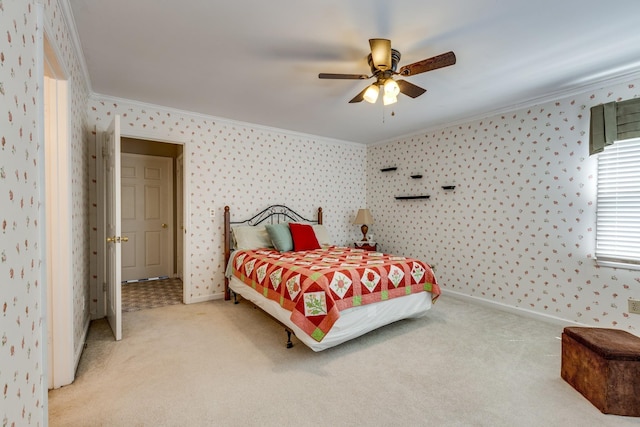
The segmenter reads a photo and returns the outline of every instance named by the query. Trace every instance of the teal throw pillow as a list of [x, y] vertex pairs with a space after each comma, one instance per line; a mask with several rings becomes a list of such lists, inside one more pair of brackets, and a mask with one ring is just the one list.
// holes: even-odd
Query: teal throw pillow
[[288, 223], [282, 223], [278, 224], [268, 224], [265, 226], [268, 234], [274, 246], [278, 251], [283, 252], [292, 251], [294, 247], [293, 241], [290, 229]]

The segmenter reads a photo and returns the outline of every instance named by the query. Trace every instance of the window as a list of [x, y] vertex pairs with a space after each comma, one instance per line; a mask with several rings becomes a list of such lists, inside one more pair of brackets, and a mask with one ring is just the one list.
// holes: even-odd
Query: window
[[606, 147], [598, 156], [597, 212], [596, 229], [596, 256], [598, 264], [640, 269], [640, 137], [616, 142]]

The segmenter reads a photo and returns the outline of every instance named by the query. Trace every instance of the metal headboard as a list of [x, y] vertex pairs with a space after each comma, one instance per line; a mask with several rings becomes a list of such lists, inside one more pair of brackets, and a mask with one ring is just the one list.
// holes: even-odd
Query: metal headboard
[[[319, 220], [312, 220], [306, 218], [284, 205], [271, 205], [251, 218], [243, 221], [230, 221], [230, 224], [236, 225], [241, 224], [255, 226], [267, 221], [272, 224], [291, 221], [294, 222], [298, 222], [319, 223]], [[224, 207], [226, 212], [228, 207]]]
[[[317, 213], [317, 219], [311, 220], [306, 218], [284, 205], [272, 205], [248, 219], [240, 221], [230, 221], [231, 214], [229, 205], [224, 207], [224, 235], [225, 257], [225, 268], [228, 263], [231, 253], [231, 225], [238, 225], [242, 224], [252, 226], [258, 225], [262, 223], [268, 222], [272, 224], [291, 221], [294, 222], [301, 222], [322, 224], [322, 208], [319, 207]], [[225, 300], [230, 300], [230, 295], [228, 284], [228, 280], [225, 276]]]

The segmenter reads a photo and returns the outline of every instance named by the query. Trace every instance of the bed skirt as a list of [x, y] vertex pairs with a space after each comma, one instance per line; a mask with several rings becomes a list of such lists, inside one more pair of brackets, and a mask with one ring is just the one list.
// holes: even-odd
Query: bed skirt
[[276, 302], [265, 298], [259, 293], [233, 276], [229, 283], [230, 290], [250, 301], [291, 330], [298, 339], [314, 351], [320, 351], [330, 348], [367, 333], [382, 326], [404, 319], [423, 317], [432, 306], [432, 297], [430, 292], [420, 292], [402, 297], [365, 305], [350, 308], [340, 312], [340, 316], [326, 336], [319, 342], [308, 335], [304, 332], [290, 320], [291, 312], [284, 309]]

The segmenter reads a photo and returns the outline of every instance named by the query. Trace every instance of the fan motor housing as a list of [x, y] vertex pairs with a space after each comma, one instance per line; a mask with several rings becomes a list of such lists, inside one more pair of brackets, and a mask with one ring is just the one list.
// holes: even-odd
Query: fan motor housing
[[397, 50], [391, 48], [391, 55], [392, 65], [391, 70], [383, 71], [376, 68], [373, 62], [372, 54], [370, 53], [367, 58], [371, 71], [374, 76], [378, 76], [380, 73], [391, 72], [390, 74], [394, 74], [396, 72], [398, 64], [401, 58], [401, 53]]

